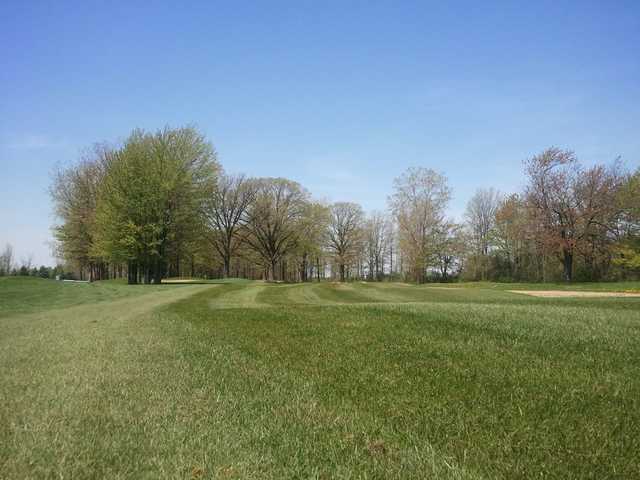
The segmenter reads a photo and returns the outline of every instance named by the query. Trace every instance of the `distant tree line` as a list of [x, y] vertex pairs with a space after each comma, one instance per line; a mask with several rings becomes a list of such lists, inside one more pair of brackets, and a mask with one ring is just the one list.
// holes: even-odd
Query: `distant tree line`
[[126, 277], [129, 283], [159, 283], [164, 277], [241, 277], [274, 281], [367, 280], [450, 281], [455, 279], [521, 281], [629, 279], [640, 273], [640, 172], [625, 172], [619, 162], [584, 168], [572, 152], [551, 148], [523, 163], [528, 185], [523, 191], [505, 196], [492, 189], [479, 189], [470, 200], [462, 224], [452, 220], [447, 213], [452, 193], [445, 176], [429, 168], [410, 168], [394, 180], [388, 211], [365, 213], [360, 205], [350, 202], [325, 203], [315, 200], [301, 184], [284, 178], [253, 178], [225, 173], [211, 144], [194, 128], [165, 129], [152, 133], [136, 130], [120, 146], [96, 145], [78, 162], [56, 173], [50, 190], [59, 222], [54, 228], [59, 258], [83, 280]]
[[526, 161], [524, 166], [528, 182], [523, 192], [504, 196], [491, 189], [477, 191], [470, 201], [466, 212], [467, 230], [472, 248], [467, 254], [467, 263], [462, 277], [472, 279], [530, 281], [575, 280], [586, 281], [637, 278], [640, 271], [640, 169], [634, 173], [625, 172], [618, 160], [610, 165], [597, 165], [587, 168], [581, 165], [573, 152], [550, 148]]
[[29, 276], [42, 278], [61, 279], [71, 279], [75, 275], [70, 271], [66, 271], [62, 265], [58, 265], [53, 267], [42, 265], [39, 267], [33, 265], [32, 255], [22, 258], [18, 265], [14, 258], [13, 246], [8, 242], [0, 253], [0, 277], [5, 276]]

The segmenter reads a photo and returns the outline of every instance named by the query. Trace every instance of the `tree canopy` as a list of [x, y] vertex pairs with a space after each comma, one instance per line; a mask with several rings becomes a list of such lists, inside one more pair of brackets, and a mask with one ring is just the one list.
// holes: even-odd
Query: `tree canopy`
[[[453, 192], [445, 175], [427, 167], [410, 168], [393, 180], [393, 190], [388, 199], [388, 212], [365, 212], [358, 203], [340, 201], [333, 203], [318, 201], [299, 183], [285, 178], [254, 178], [224, 173], [212, 144], [193, 127], [149, 131], [134, 130], [121, 145], [96, 144], [78, 162], [55, 173], [51, 190], [58, 222], [54, 227], [59, 256], [78, 276], [93, 279], [127, 276], [129, 283], [157, 283], [167, 276], [244, 277], [279, 281], [404, 279], [418, 282], [453, 279], [534, 281], [563, 280], [593, 280], [638, 277], [640, 267], [640, 171], [626, 172], [618, 161], [584, 167], [573, 152], [552, 147], [524, 161], [525, 189], [505, 195], [490, 187], [480, 188], [470, 198], [462, 221], [455, 221], [447, 212]], [[10, 249], [1, 256], [0, 273], [14, 270]]]

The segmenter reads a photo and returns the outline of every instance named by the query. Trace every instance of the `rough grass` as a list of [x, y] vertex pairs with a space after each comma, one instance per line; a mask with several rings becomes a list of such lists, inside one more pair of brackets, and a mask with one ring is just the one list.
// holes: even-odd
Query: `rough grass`
[[[112, 294], [85, 293], [80, 300], [64, 290], [76, 285], [22, 283], [20, 288], [1, 283], [0, 356], [0, 478], [430, 478], [461, 479], [526, 478], [638, 478], [640, 474], [640, 299], [631, 298], [577, 299], [543, 299], [514, 294], [492, 286], [447, 289], [397, 284], [347, 284], [271, 285], [263, 283], [142, 287], [93, 285]], [[56, 300], [56, 308], [46, 309], [31, 303], [34, 288]], [[28, 314], [14, 314], [21, 294]], [[13, 291], [9, 310], [3, 305], [6, 290]]]
[[[33, 277], [19, 277], [0, 277], [0, 316], [61, 308], [88, 303], [106, 302], [122, 298], [135, 296], [160, 290], [163, 286], [126, 285], [125, 281], [117, 280], [92, 283], [82, 283], [64, 282]], [[167, 288], [178, 288], [173, 286]]]

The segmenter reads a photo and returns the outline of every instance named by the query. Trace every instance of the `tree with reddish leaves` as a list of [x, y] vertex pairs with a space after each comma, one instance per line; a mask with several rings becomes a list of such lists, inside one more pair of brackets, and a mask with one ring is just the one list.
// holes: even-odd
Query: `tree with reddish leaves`
[[602, 243], [609, 241], [615, 228], [619, 214], [616, 201], [617, 193], [621, 180], [618, 162], [610, 167], [599, 165], [586, 169], [581, 166], [573, 152], [552, 147], [526, 161], [525, 168], [529, 181], [526, 191], [526, 200], [532, 221], [537, 224], [542, 242], [548, 251], [557, 255], [562, 264], [564, 279], [569, 282], [573, 280], [574, 260], [577, 255], [583, 255], [588, 262], [589, 255], [602, 247]]

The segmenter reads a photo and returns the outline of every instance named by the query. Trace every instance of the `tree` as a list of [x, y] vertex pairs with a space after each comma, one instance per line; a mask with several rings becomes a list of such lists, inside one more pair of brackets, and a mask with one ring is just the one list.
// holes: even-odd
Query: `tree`
[[566, 281], [572, 281], [575, 254], [584, 251], [588, 242], [594, 239], [603, 240], [612, 228], [617, 219], [616, 198], [620, 177], [616, 165], [608, 169], [600, 164], [585, 170], [579, 164], [573, 152], [552, 147], [525, 162], [526, 172], [529, 178], [529, 183], [526, 189], [527, 204], [532, 211], [532, 219], [540, 225], [545, 247], [558, 255], [563, 267], [563, 276]]
[[330, 214], [330, 208], [321, 203], [315, 202], [309, 202], [306, 206], [300, 225], [301, 233], [298, 245], [299, 268], [301, 281], [309, 281], [309, 272], [313, 273], [314, 269], [318, 279], [320, 278], [321, 270], [324, 266], [324, 261], [321, 261], [326, 233], [329, 224]]
[[96, 144], [93, 148], [85, 152], [80, 162], [65, 169], [59, 170], [55, 173], [50, 193], [54, 203], [55, 212], [61, 223], [53, 228], [58, 247], [58, 252], [63, 259], [78, 268], [82, 280], [85, 268], [89, 268], [89, 280], [101, 279], [104, 272], [104, 259], [97, 255], [93, 251], [95, 228], [95, 218], [99, 191], [114, 154], [114, 150], [105, 144]]
[[284, 256], [294, 250], [299, 244], [302, 232], [301, 228], [306, 208], [309, 201], [309, 194], [296, 182], [281, 178], [264, 178], [256, 181], [256, 189], [255, 198], [248, 211], [247, 219], [247, 226], [249, 233], [246, 238], [247, 242], [260, 258], [267, 273], [267, 277], [271, 282], [277, 278], [277, 266]]
[[620, 219], [618, 237], [618, 241], [615, 247], [615, 256], [614, 263], [619, 266], [628, 271], [635, 272], [640, 272], [640, 167], [635, 173], [626, 177], [619, 191], [617, 199], [621, 214]]
[[248, 220], [249, 209], [256, 196], [256, 188], [255, 183], [242, 175], [232, 176], [223, 174], [219, 177], [216, 188], [211, 197], [205, 204], [205, 216], [207, 224], [211, 231], [211, 237], [214, 248], [223, 260], [223, 267], [224, 277], [230, 276], [231, 260], [236, 254], [243, 240], [242, 230]]
[[453, 273], [457, 273], [462, 268], [466, 243], [463, 226], [449, 221], [443, 223], [440, 228], [436, 231], [434, 237], [436, 266], [440, 279], [444, 282], [448, 281]]
[[327, 247], [332, 254], [339, 269], [339, 277], [341, 282], [344, 282], [346, 278], [346, 268], [356, 257], [361, 244], [364, 215], [362, 208], [357, 204], [349, 202], [336, 202], [330, 208], [330, 216], [327, 234]]
[[32, 268], [33, 262], [33, 253], [29, 253], [28, 255], [22, 257], [21, 260], [21, 271], [27, 271], [26, 275], [28, 275]]
[[50, 269], [47, 267], [43, 265], [38, 269], [38, 276], [42, 278], [50, 278]]
[[0, 255], [0, 276], [10, 275], [13, 265], [13, 247], [7, 242], [3, 251]]
[[392, 227], [390, 219], [380, 212], [373, 212], [365, 222], [365, 235], [367, 255], [368, 271], [369, 280], [381, 280], [384, 273], [385, 259], [391, 255], [392, 245], [391, 246], [392, 231]]
[[451, 196], [451, 191], [447, 184], [447, 178], [431, 169], [423, 168], [411, 168], [394, 180], [394, 193], [389, 199], [390, 207], [397, 222], [399, 241], [404, 263], [408, 265], [414, 280], [421, 283], [426, 279], [427, 271], [434, 259], [436, 243], [433, 238], [441, 230], [445, 222], [445, 211]]
[[529, 260], [529, 245], [527, 233], [528, 226], [526, 206], [520, 195], [513, 194], [502, 199], [495, 213], [494, 239], [497, 259], [503, 265], [504, 273], [503, 277], [518, 280], [525, 278], [532, 278], [527, 276], [526, 268]]
[[[478, 189], [468, 203], [466, 208], [465, 217], [470, 233], [470, 238], [473, 242], [474, 256], [474, 264], [476, 268], [476, 279], [481, 278], [483, 281], [487, 279], [488, 259], [492, 236], [495, 225], [495, 215], [501, 200], [499, 192], [491, 188], [487, 189]], [[478, 275], [478, 267], [480, 271], [480, 275]]]
[[[314, 201], [300, 184], [283, 178], [247, 179], [244, 175], [223, 175], [213, 146], [194, 128], [165, 129], [152, 133], [135, 130], [119, 148], [99, 143], [83, 155], [79, 162], [55, 173], [51, 190], [59, 223], [54, 228], [56, 250], [69, 275], [89, 276], [90, 280], [127, 274], [129, 282], [160, 283], [165, 276], [178, 276], [187, 269], [194, 276], [234, 276], [301, 281], [324, 278], [327, 271], [342, 282], [350, 278], [383, 279], [386, 275], [423, 282], [432, 277], [446, 280], [453, 277], [524, 280], [627, 278], [640, 273], [640, 172], [625, 174], [618, 163], [582, 167], [572, 152], [551, 148], [524, 162], [528, 183], [524, 192], [504, 198], [493, 188], [476, 190], [465, 211], [466, 228], [453, 223], [445, 214], [452, 194], [445, 176], [427, 168], [410, 168], [393, 181], [393, 193], [388, 199], [391, 216], [373, 211], [367, 218], [359, 204], [341, 201], [328, 206]], [[56, 275], [54, 271], [33, 268], [29, 260], [18, 271], [9, 245], [0, 256], [0, 274]]]
[[159, 283], [166, 274], [171, 255], [179, 256], [189, 240], [201, 234], [206, 201], [211, 197], [220, 168], [213, 146], [193, 128], [165, 129], [152, 134], [135, 130], [110, 164], [101, 188], [96, 217], [96, 242], [93, 250], [94, 254], [108, 258], [114, 262], [127, 262], [129, 283], [137, 283], [141, 276], [146, 283]]

